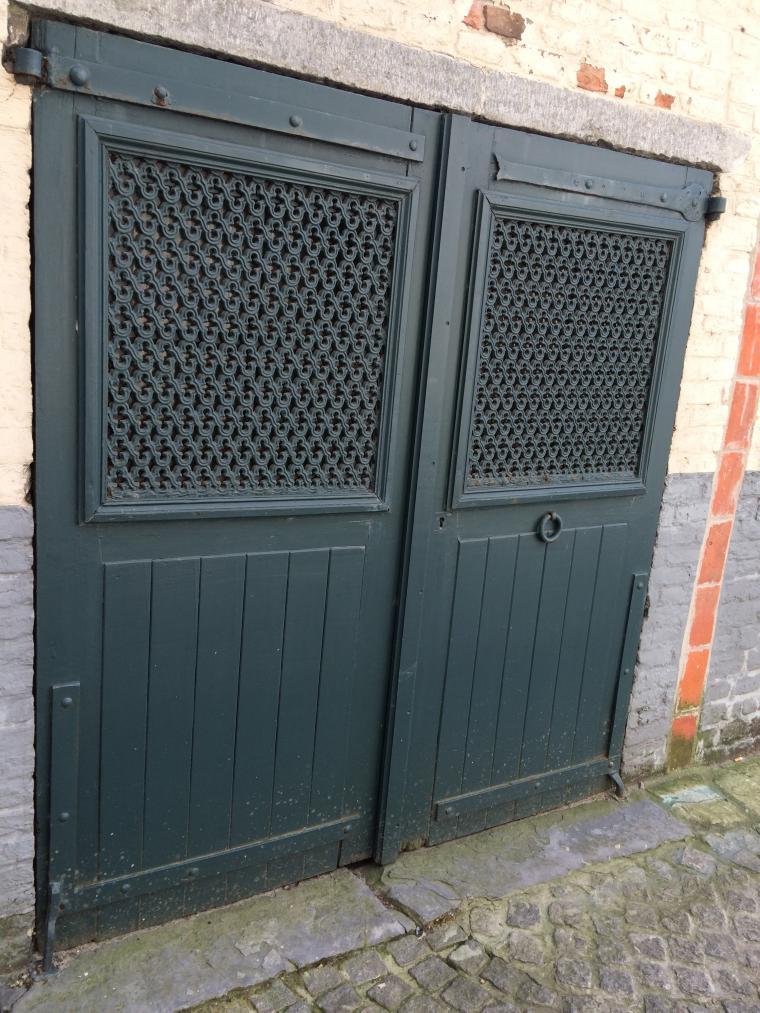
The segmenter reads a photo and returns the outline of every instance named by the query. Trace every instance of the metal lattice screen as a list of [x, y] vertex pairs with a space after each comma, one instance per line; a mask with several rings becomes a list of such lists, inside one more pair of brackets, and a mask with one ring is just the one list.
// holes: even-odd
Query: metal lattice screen
[[371, 492], [376, 487], [379, 432], [389, 330], [390, 299], [399, 206], [393, 199], [213, 167], [204, 167], [109, 151], [107, 213], [109, 267], [105, 483], [107, 501], [158, 500], [166, 496], [219, 497], [296, 491]]
[[643, 436], [673, 240], [604, 229], [566, 225], [495, 215], [487, 258], [486, 292], [481, 325], [465, 481], [468, 488], [494, 488], [516, 483], [529, 485], [639, 475]]

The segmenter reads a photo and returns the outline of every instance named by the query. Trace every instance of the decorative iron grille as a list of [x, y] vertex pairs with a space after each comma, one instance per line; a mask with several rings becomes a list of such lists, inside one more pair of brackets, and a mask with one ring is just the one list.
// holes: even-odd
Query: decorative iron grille
[[481, 322], [464, 486], [470, 489], [628, 478], [639, 475], [644, 431], [672, 246], [670, 239], [495, 215], [487, 257], [485, 296]]
[[375, 491], [399, 203], [393, 198], [226, 169], [110, 151], [108, 157], [107, 234], [108, 270], [105, 490], [107, 501], [175, 499], [185, 497], [246, 497], [258, 494], [365, 494]]

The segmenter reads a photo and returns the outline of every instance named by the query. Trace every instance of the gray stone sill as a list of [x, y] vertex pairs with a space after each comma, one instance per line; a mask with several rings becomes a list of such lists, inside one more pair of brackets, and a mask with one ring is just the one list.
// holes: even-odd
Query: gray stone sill
[[128, 0], [50, 0], [22, 5], [26, 11], [55, 14], [93, 26], [112, 28], [139, 37], [188, 48], [400, 100], [466, 114], [495, 123], [726, 172], [736, 168], [749, 151], [750, 138], [731, 128], [580, 91], [575, 91], [511, 73], [478, 67], [457, 59], [361, 32], [307, 15], [280, 9], [263, 0], [248, 0], [244, 3], [221, 3], [217, 0]]

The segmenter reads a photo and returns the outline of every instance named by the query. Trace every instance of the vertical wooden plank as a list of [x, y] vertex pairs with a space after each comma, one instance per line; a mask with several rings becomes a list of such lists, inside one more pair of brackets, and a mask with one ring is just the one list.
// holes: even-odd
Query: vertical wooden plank
[[[324, 628], [330, 551], [326, 549], [293, 552], [291, 558], [286, 611], [282, 674], [276, 748], [273, 799], [270, 832], [275, 835], [305, 827], [308, 821]], [[270, 886], [278, 882], [300, 878], [303, 874], [303, 855], [269, 862]]]
[[602, 754], [606, 744], [612, 713], [612, 701], [617, 680], [624, 624], [627, 613], [629, 586], [622, 578], [627, 546], [628, 528], [627, 524], [606, 524], [603, 529], [599, 567], [591, 620], [585, 670], [581, 690], [573, 749], [573, 762], [579, 762]]
[[440, 728], [438, 761], [435, 780], [434, 797], [441, 798], [461, 793], [472, 690], [482, 606], [488, 549], [488, 539], [459, 540], [453, 605], [449, 638], [445, 685]]
[[318, 703], [316, 732], [309, 811], [309, 825], [337, 818], [342, 814], [342, 793], [346, 770], [348, 739], [351, 717], [346, 707], [351, 698], [351, 687], [356, 661], [356, 640], [361, 601], [365, 552], [361, 546], [331, 549]]
[[[347, 770], [351, 717], [352, 682], [355, 675], [358, 625], [361, 607], [364, 566], [364, 549], [360, 547], [338, 547], [331, 549], [330, 559], [312, 778], [308, 821], [310, 825], [338, 818], [344, 813], [344, 787]], [[304, 875], [314, 875], [336, 865], [339, 841], [310, 851], [305, 855]]]
[[550, 731], [562, 635], [564, 626], [566, 609], [572, 607], [568, 601], [568, 589], [575, 538], [575, 531], [563, 532], [558, 541], [547, 545], [531, 672], [529, 693], [522, 738], [522, 749], [519, 771], [520, 778], [546, 770], [546, 754]]
[[[289, 552], [251, 554], [247, 557], [246, 588], [244, 609], [230, 844], [234, 846], [265, 838], [270, 827], [286, 601], [288, 581]], [[266, 888], [266, 869], [265, 864], [228, 876], [228, 899], [235, 899]]]
[[[154, 560], [152, 568], [151, 624], [145, 780], [145, 810], [143, 836], [143, 867], [148, 868], [183, 859], [187, 851], [187, 843], [197, 643], [200, 558]], [[141, 899], [140, 922], [144, 926], [163, 920], [173, 904], [182, 911], [183, 886], [170, 891], [167, 897], [148, 896]]]
[[490, 538], [484, 588], [482, 610], [473, 684], [462, 785], [462, 792], [489, 787], [495, 741], [499, 701], [501, 692], [507, 637], [510, 620], [518, 543], [516, 536]]
[[547, 769], [553, 770], [569, 765], [572, 761], [572, 748], [587, 646], [592, 607], [594, 599], [601, 544], [602, 528], [598, 526], [577, 529], [568, 592], [568, 607], [562, 637], [549, 739], [547, 750]]
[[[519, 767], [520, 748], [527, 704], [545, 557], [545, 545], [532, 533], [519, 535], [512, 606], [505, 657], [491, 780], [494, 785], [508, 782], [516, 778]], [[487, 822], [491, 826], [512, 818], [515, 803], [506, 803], [490, 810]]]
[[[100, 878], [121, 875], [140, 868], [142, 855], [146, 730], [150, 627], [151, 566], [149, 561], [105, 564], [104, 599], [101, 741], [100, 824]], [[139, 905], [136, 900], [108, 906], [99, 916], [99, 931], [106, 935], [136, 927]]]
[[[200, 855], [227, 847], [230, 827], [239, 669], [245, 572], [245, 555], [203, 557], [201, 562], [197, 657], [195, 681], [194, 720], [188, 837], [188, 856]], [[225, 879], [199, 881], [186, 889], [188, 907], [194, 910], [225, 901]]]

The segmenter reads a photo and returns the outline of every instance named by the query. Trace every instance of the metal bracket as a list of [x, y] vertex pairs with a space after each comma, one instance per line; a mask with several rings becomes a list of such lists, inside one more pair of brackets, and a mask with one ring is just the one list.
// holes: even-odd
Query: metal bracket
[[61, 881], [52, 881], [48, 887], [48, 903], [46, 915], [45, 932], [43, 951], [43, 960], [42, 969], [45, 974], [56, 971], [53, 961], [57, 918], [64, 905], [62, 898], [63, 889]]
[[640, 184], [579, 173], [547, 168], [508, 161], [499, 151], [493, 153], [497, 163], [496, 180], [501, 181], [521, 182], [547, 188], [581, 193], [585, 195], [667, 209], [678, 212], [688, 221], [697, 221], [707, 214], [714, 215], [722, 213], [725, 207], [725, 200], [721, 198], [710, 198], [703, 184], [692, 182], [681, 188], [671, 189], [665, 187]]
[[49, 817], [48, 890], [48, 901], [44, 927], [43, 960], [43, 972], [52, 971], [57, 917], [66, 906], [64, 882], [75, 874], [79, 747], [79, 723], [80, 683], [73, 682], [52, 686], [51, 691], [51, 745]]
[[13, 51], [13, 74], [24, 83], [32, 83], [43, 80], [44, 62], [43, 53], [35, 49], [22, 47], [16, 47]]
[[624, 783], [617, 768], [614, 768], [608, 771], [608, 775], [612, 781], [615, 787], [617, 796], [623, 800], [626, 796], [626, 791]]

